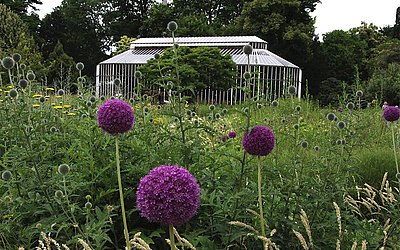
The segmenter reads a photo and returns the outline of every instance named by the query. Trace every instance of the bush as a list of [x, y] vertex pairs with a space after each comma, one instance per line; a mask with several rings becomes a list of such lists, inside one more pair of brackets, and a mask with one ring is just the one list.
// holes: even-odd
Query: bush
[[377, 99], [382, 102], [385, 101], [389, 102], [390, 105], [398, 105], [400, 98], [400, 64], [396, 63], [393, 63], [388, 65], [387, 69], [380, 69], [376, 70], [372, 77], [370, 79], [367, 86], [367, 97], [371, 99]]

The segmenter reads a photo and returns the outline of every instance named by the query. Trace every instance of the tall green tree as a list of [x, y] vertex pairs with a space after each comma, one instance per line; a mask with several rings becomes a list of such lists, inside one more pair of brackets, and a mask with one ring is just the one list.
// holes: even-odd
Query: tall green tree
[[18, 43], [19, 43], [21, 38], [21, 34], [25, 33], [26, 34], [28, 30], [27, 27], [20, 17], [16, 14], [9, 8], [6, 5], [0, 4], [0, 49], [5, 52], [13, 48], [17, 47]]
[[48, 85], [60, 87], [64, 87], [65, 85], [74, 81], [78, 76], [77, 71], [75, 67], [76, 63], [74, 62], [73, 58], [66, 54], [60, 41], [58, 41], [54, 49], [50, 54], [47, 62], [48, 66], [47, 77]]
[[155, 3], [149, 10], [147, 17], [143, 20], [143, 24], [140, 28], [140, 35], [147, 37], [159, 37], [165, 35], [167, 24], [172, 20], [176, 20], [176, 15], [174, 11], [173, 6], [170, 4], [165, 5], [161, 3]]

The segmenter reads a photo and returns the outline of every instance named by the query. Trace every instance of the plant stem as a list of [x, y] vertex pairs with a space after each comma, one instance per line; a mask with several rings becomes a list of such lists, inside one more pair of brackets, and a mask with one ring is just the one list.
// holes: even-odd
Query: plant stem
[[[262, 187], [261, 182], [262, 178], [261, 167], [261, 158], [262, 157], [258, 156], [258, 199], [260, 215], [261, 232], [261, 236], [265, 237], [265, 229], [263, 212], [262, 195]], [[264, 249], [266, 243], [264, 242], [263, 241]]]
[[124, 201], [122, 185], [120, 169], [119, 149], [118, 138], [118, 136], [115, 136], [115, 141], [116, 157], [117, 173], [119, 192], [120, 199], [122, 214], [124, 230], [124, 234], [126, 242], [126, 246], [128, 250], [132, 248], [131, 247], [129, 240], [129, 237], [127, 223], [125, 211]]
[[169, 225], [169, 230], [170, 244], [171, 250], [177, 250], [175, 243], [175, 239], [173, 229], [173, 225]]
[[399, 167], [397, 158], [396, 147], [395, 135], [394, 128], [394, 123], [391, 123], [391, 127], [392, 137], [393, 145], [394, 155], [396, 167], [397, 175], [399, 172]]

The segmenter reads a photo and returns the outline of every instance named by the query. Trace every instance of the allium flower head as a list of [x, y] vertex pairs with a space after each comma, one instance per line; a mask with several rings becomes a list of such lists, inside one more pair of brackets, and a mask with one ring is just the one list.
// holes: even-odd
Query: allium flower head
[[271, 153], [275, 145], [275, 139], [273, 131], [268, 127], [264, 126], [256, 126], [249, 132], [251, 133], [246, 132], [243, 138], [242, 142], [243, 148], [244, 146], [245, 151], [252, 155], [263, 156], [265, 156]]
[[25, 79], [20, 79], [18, 83], [19, 87], [23, 89], [27, 88], [28, 84], [28, 81]]
[[26, 78], [30, 81], [36, 80], [35, 79], [36, 77], [34, 73], [32, 72], [28, 72], [26, 76]]
[[230, 131], [228, 134], [228, 138], [236, 138], [237, 135], [235, 131]]
[[126, 132], [132, 128], [134, 121], [134, 114], [133, 110], [131, 106], [125, 102], [121, 100], [113, 99], [114, 100], [109, 100], [99, 107], [97, 114], [98, 126], [108, 133], [113, 135]]
[[356, 105], [352, 102], [348, 102], [350, 103], [347, 103], [346, 108], [349, 110], [353, 110], [355, 106]]
[[10, 69], [14, 67], [15, 63], [14, 59], [11, 57], [5, 57], [4, 59], [3, 57], [1, 64], [2, 62], [2, 66], [6, 69]]
[[248, 55], [252, 54], [253, 48], [251, 45], [245, 45], [243, 48], [243, 52], [247, 55]]
[[178, 27], [177, 23], [174, 21], [170, 21], [167, 25], [167, 29], [172, 32], [176, 31]]
[[19, 62], [21, 59], [21, 54], [17, 53], [14, 53], [12, 56], [12, 57], [15, 62]]
[[332, 113], [328, 113], [326, 117], [328, 119], [326, 120], [333, 121], [334, 121], [336, 116], [336, 115]]
[[9, 92], [9, 96], [13, 98], [17, 98], [18, 96], [18, 91], [15, 89], [11, 89]]
[[195, 179], [188, 170], [178, 166], [168, 166], [162, 165], [151, 170], [149, 174], [143, 177], [140, 181], [137, 191], [137, 206], [142, 216], [152, 222], [175, 226], [184, 224], [188, 221], [196, 214], [200, 204], [200, 188]]
[[288, 87], [288, 93], [291, 95], [295, 95], [297, 91], [296, 87], [292, 85]]
[[394, 106], [389, 106], [383, 110], [383, 116], [385, 120], [390, 122], [397, 121], [399, 119], [400, 115], [400, 109]]
[[69, 173], [70, 169], [69, 165], [65, 164], [61, 164], [60, 166], [59, 164], [58, 171], [60, 174], [65, 176], [66, 175]]

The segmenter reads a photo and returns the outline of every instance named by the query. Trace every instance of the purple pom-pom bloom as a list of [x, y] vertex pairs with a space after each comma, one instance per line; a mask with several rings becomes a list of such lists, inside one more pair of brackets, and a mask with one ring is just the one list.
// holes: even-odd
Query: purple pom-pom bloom
[[225, 135], [223, 136], [222, 136], [221, 140], [222, 142], [226, 142], [228, 138], [229, 137]]
[[386, 108], [385, 107], [383, 114], [383, 116], [385, 120], [390, 122], [397, 121], [399, 119], [400, 115], [400, 109], [394, 106], [390, 106]]
[[235, 131], [232, 131], [228, 133], [228, 138], [236, 138], [237, 135]]
[[98, 126], [108, 133], [113, 135], [126, 132], [132, 128], [134, 121], [134, 113], [132, 107], [128, 104], [121, 100], [113, 99], [107, 101], [99, 107], [97, 114]]
[[196, 214], [200, 204], [200, 188], [195, 179], [188, 170], [178, 166], [166, 166], [162, 165], [151, 170], [149, 174], [143, 177], [140, 181], [137, 191], [137, 209], [141, 212], [141, 216], [146, 218], [151, 222], [152, 222], [175, 226], [184, 224]]
[[252, 155], [263, 156], [265, 156], [271, 153], [275, 145], [275, 139], [273, 131], [268, 127], [264, 126], [257, 126], [252, 129], [250, 133], [246, 132], [243, 138], [242, 142], [243, 148], [244, 146], [245, 151]]

